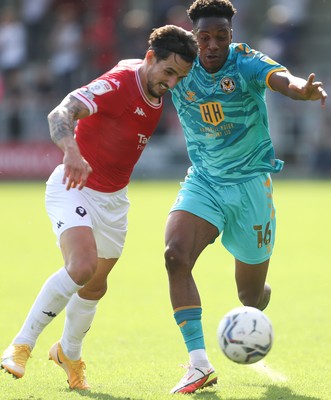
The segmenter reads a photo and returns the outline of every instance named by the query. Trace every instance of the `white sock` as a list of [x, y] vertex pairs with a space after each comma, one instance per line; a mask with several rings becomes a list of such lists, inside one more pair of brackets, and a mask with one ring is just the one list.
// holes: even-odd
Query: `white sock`
[[190, 364], [199, 367], [208, 367], [211, 365], [210, 363], [205, 349], [197, 349], [199, 350], [194, 350], [190, 352], [189, 353], [190, 360]]
[[64, 308], [73, 294], [79, 290], [82, 286], [77, 285], [72, 279], [65, 268], [62, 268], [50, 277], [43, 286], [30, 310], [30, 311], [20, 331], [14, 339], [12, 344], [28, 344], [32, 348], [34, 347], [38, 337], [43, 330]]
[[82, 346], [83, 340], [92, 323], [97, 307], [98, 300], [89, 300], [81, 298], [76, 292], [71, 298], [66, 308], [66, 316], [63, 334], [60, 342], [64, 353], [70, 360], [79, 360], [81, 357]]

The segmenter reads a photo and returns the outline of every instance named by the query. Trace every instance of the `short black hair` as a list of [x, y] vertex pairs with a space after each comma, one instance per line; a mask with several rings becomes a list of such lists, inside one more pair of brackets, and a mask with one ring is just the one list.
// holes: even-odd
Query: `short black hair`
[[225, 18], [230, 22], [232, 21], [232, 17], [236, 14], [237, 11], [229, 0], [196, 0], [190, 7], [187, 11], [188, 16], [194, 25], [195, 25], [197, 21], [201, 18], [208, 17], [221, 17]]
[[194, 36], [192, 33], [180, 27], [173, 25], [166, 25], [164, 26], [153, 30], [149, 38], [148, 44], [150, 49], [154, 51], [155, 56], [158, 61], [167, 59], [170, 55], [172, 53], [178, 54], [185, 62], [193, 63], [198, 53], [198, 45]]

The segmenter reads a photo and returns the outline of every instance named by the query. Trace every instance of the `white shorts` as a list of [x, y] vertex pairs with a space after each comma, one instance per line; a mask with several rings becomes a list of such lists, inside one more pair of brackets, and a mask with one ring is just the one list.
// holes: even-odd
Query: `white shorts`
[[119, 258], [123, 250], [128, 225], [127, 216], [130, 205], [127, 195], [127, 187], [113, 193], [104, 193], [96, 191], [86, 187], [81, 190], [75, 189], [66, 190], [66, 185], [62, 183], [64, 172], [64, 168], [62, 164], [56, 168], [47, 181], [45, 203], [46, 201], [46, 209], [50, 219], [59, 244], [59, 239], [62, 233], [68, 228], [82, 226], [87, 226], [92, 228], [96, 242], [98, 255], [99, 258]]

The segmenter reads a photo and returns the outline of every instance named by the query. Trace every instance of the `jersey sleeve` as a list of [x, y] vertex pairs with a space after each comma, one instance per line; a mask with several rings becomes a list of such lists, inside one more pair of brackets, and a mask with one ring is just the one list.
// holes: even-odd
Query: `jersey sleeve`
[[240, 59], [239, 66], [240, 72], [246, 81], [261, 87], [270, 87], [268, 82], [271, 74], [277, 71], [285, 71], [288, 69], [272, 59], [263, 53], [250, 48], [247, 44], [238, 44], [235, 51], [240, 53], [239, 55]]
[[71, 94], [87, 106], [91, 115], [106, 110], [108, 114], [114, 113], [115, 115], [120, 109], [120, 98], [123, 97], [123, 85], [120, 79], [116, 75], [106, 74], [88, 84], [71, 92]]

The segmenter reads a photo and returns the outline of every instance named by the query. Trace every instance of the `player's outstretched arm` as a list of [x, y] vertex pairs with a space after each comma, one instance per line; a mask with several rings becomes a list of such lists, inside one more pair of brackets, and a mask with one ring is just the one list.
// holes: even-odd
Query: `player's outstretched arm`
[[328, 96], [326, 92], [323, 87], [323, 83], [315, 80], [315, 74], [313, 73], [310, 74], [307, 80], [295, 76], [291, 74], [287, 71], [283, 71], [279, 72], [276, 72], [272, 74], [269, 80], [269, 83], [272, 89], [281, 93], [295, 100], [309, 100], [313, 101], [320, 100], [322, 108], [325, 108], [326, 100]]
[[54, 143], [63, 151], [64, 155], [63, 159], [64, 169], [63, 183], [66, 183], [67, 191], [71, 188], [78, 187], [78, 189], [82, 189], [85, 185], [88, 177], [92, 170], [87, 161], [82, 157], [77, 144], [74, 138], [74, 121], [85, 117], [89, 115], [89, 111], [85, 104], [69, 94], [48, 116], [48, 119], [51, 137]]

